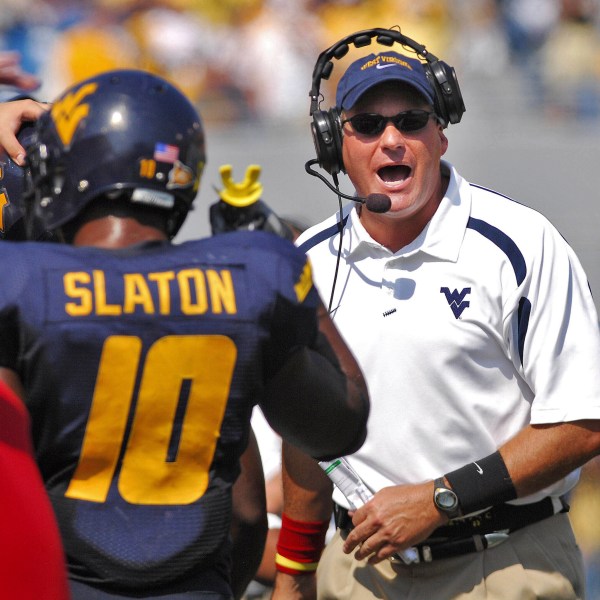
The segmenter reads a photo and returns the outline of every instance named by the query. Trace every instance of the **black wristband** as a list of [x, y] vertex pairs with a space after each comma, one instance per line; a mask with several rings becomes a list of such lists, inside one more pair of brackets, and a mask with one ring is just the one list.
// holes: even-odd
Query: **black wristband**
[[457, 495], [463, 516], [464, 515], [517, 498], [516, 491], [501, 454], [497, 451], [496, 452], [478, 461], [469, 464], [445, 475], [453, 490]]

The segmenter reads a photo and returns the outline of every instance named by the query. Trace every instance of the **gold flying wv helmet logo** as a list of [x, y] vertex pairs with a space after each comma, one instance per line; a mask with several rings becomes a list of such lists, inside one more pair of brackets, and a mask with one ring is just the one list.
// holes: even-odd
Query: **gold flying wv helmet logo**
[[67, 94], [53, 104], [51, 111], [52, 118], [61, 141], [65, 147], [69, 146], [78, 127], [81, 122], [89, 113], [89, 104], [82, 102], [86, 97], [94, 93], [98, 87], [98, 83], [89, 83]]

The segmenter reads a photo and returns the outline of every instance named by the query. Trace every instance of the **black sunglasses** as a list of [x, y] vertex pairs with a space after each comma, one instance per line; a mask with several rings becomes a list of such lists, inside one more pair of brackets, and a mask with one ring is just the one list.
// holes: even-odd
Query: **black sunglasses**
[[379, 135], [384, 129], [390, 120], [399, 131], [406, 133], [419, 131], [426, 126], [431, 115], [436, 115], [431, 111], [415, 109], [401, 112], [393, 116], [385, 116], [375, 113], [361, 113], [342, 121], [342, 123], [350, 122], [354, 130], [359, 134], [371, 136]]

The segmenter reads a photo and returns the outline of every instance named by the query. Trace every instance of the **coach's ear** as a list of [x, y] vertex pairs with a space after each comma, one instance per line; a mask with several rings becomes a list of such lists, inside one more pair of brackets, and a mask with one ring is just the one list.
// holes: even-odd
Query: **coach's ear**
[[440, 156], [443, 156], [446, 152], [448, 148], [449, 145], [448, 138], [446, 137], [444, 129], [442, 125], [438, 123], [438, 133], [440, 141]]

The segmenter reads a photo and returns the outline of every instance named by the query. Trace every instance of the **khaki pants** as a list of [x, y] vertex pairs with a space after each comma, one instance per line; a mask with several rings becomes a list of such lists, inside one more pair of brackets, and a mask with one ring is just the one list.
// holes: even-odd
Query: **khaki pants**
[[403, 600], [535, 600], [582, 600], [584, 596], [584, 575], [583, 562], [567, 514], [558, 514], [547, 519], [524, 528], [510, 535], [508, 540], [491, 549], [432, 562], [406, 566], [386, 560], [376, 565], [368, 565], [366, 561], [358, 561], [342, 552], [342, 541], [339, 530], [325, 549], [317, 570], [318, 600]]

